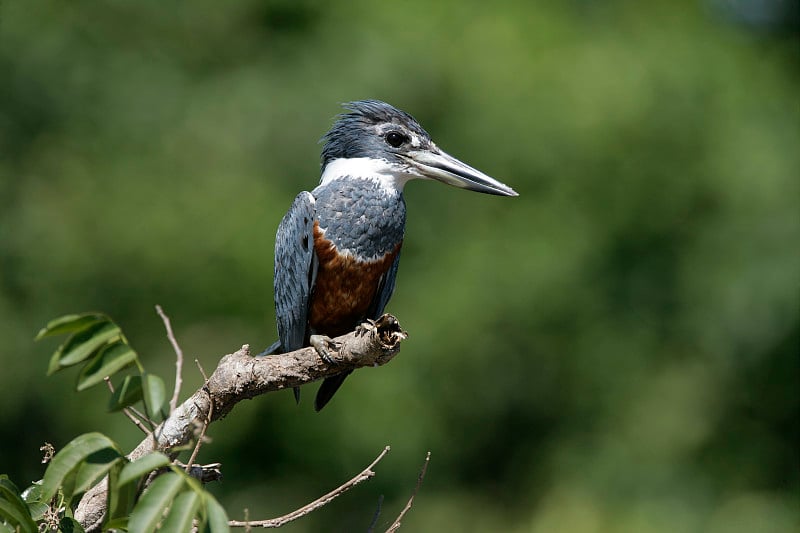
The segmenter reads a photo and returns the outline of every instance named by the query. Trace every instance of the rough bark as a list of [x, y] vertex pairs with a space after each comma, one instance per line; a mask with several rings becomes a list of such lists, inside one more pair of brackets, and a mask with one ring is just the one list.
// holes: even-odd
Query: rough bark
[[[329, 349], [335, 364], [329, 364], [322, 360], [314, 348], [305, 348], [285, 354], [252, 358], [248, 345], [222, 358], [207, 383], [174, 409], [168, 418], [156, 428], [152, 436], [147, 437], [127, 456], [132, 461], [154, 450], [168, 452], [175, 447], [184, 445], [191, 441], [198, 428], [226, 416], [238, 402], [269, 392], [295, 387], [339, 373], [344, 369], [384, 365], [399, 352], [400, 344], [407, 336], [393, 315], [383, 315], [379, 320], [364, 324], [351, 333], [334, 339], [335, 344]], [[74, 514], [75, 519], [88, 531], [99, 529], [106, 511], [107, 497], [107, 478], [83, 495]]]

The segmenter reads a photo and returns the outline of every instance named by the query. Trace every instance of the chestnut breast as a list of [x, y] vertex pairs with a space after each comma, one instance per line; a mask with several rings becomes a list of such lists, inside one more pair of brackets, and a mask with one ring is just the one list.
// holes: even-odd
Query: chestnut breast
[[397, 244], [393, 250], [382, 257], [371, 260], [361, 260], [348, 253], [340, 253], [334, 243], [323, 236], [318, 223], [314, 225], [314, 246], [319, 262], [315, 286], [312, 293], [309, 314], [309, 324], [314, 332], [332, 337], [350, 332], [367, 317], [375, 298], [381, 279], [391, 267], [401, 248], [401, 243]]

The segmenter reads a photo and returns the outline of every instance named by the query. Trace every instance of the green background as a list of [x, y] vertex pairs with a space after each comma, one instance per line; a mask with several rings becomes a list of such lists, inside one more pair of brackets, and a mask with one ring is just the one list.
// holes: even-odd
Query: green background
[[[55, 341], [33, 344], [32, 337], [51, 317], [89, 310], [105, 311], [119, 323], [149, 369], [172, 381], [175, 359], [153, 305], [162, 304], [190, 361], [197, 357], [210, 373], [220, 356], [248, 343], [260, 350], [276, 338], [271, 286], [274, 231], [297, 191], [313, 188], [319, 176], [319, 140], [345, 100], [380, 98], [414, 114], [443, 149], [517, 189], [519, 199], [489, 197], [422, 181], [407, 186], [408, 226], [396, 293], [388, 308], [411, 334], [389, 366], [356, 372], [322, 414], [312, 412], [313, 384], [298, 408], [287, 391], [244, 403], [212, 428], [199, 462], [222, 461], [225, 480], [211, 487], [233, 518], [269, 518], [295, 509], [361, 471], [387, 443], [393, 447], [371, 480], [286, 531], [364, 531], [385, 494], [379, 526], [389, 524], [410, 494], [426, 452], [433, 452], [427, 478], [406, 523], [407, 531], [723, 532], [796, 531], [800, 523], [800, 353], [800, 105], [800, 49], [796, 5], [788, 2], [358, 2], [82, 2], [4, 1], [0, 6], [0, 469], [22, 486], [42, 475], [39, 446], [47, 440], [59, 448], [79, 433], [100, 429], [129, 449], [141, 436], [123, 416], [106, 414], [107, 391], [73, 394], [74, 373], [43, 376]], [[186, 365], [184, 397], [202, 383], [194, 364]]]

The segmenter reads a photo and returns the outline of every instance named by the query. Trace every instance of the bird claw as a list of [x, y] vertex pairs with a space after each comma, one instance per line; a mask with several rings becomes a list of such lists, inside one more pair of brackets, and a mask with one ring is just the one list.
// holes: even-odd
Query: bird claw
[[366, 319], [366, 321], [361, 323], [356, 327], [355, 334], [357, 337], [365, 335], [377, 329], [377, 321], [370, 319]]
[[336, 351], [340, 348], [340, 344], [333, 341], [330, 337], [323, 335], [312, 335], [309, 340], [310, 345], [315, 348], [320, 357], [325, 363], [333, 365], [338, 364], [332, 357], [331, 349]]

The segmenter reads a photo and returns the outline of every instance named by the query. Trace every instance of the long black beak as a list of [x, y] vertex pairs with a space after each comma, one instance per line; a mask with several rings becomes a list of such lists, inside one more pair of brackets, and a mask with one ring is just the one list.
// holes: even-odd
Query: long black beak
[[478, 170], [464, 163], [435, 147], [431, 150], [420, 150], [407, 153], [404, 158], [425, 177], [437, 180], [450, 185], [482, 193], [504, 196], [519, 196], [513, 189]]

